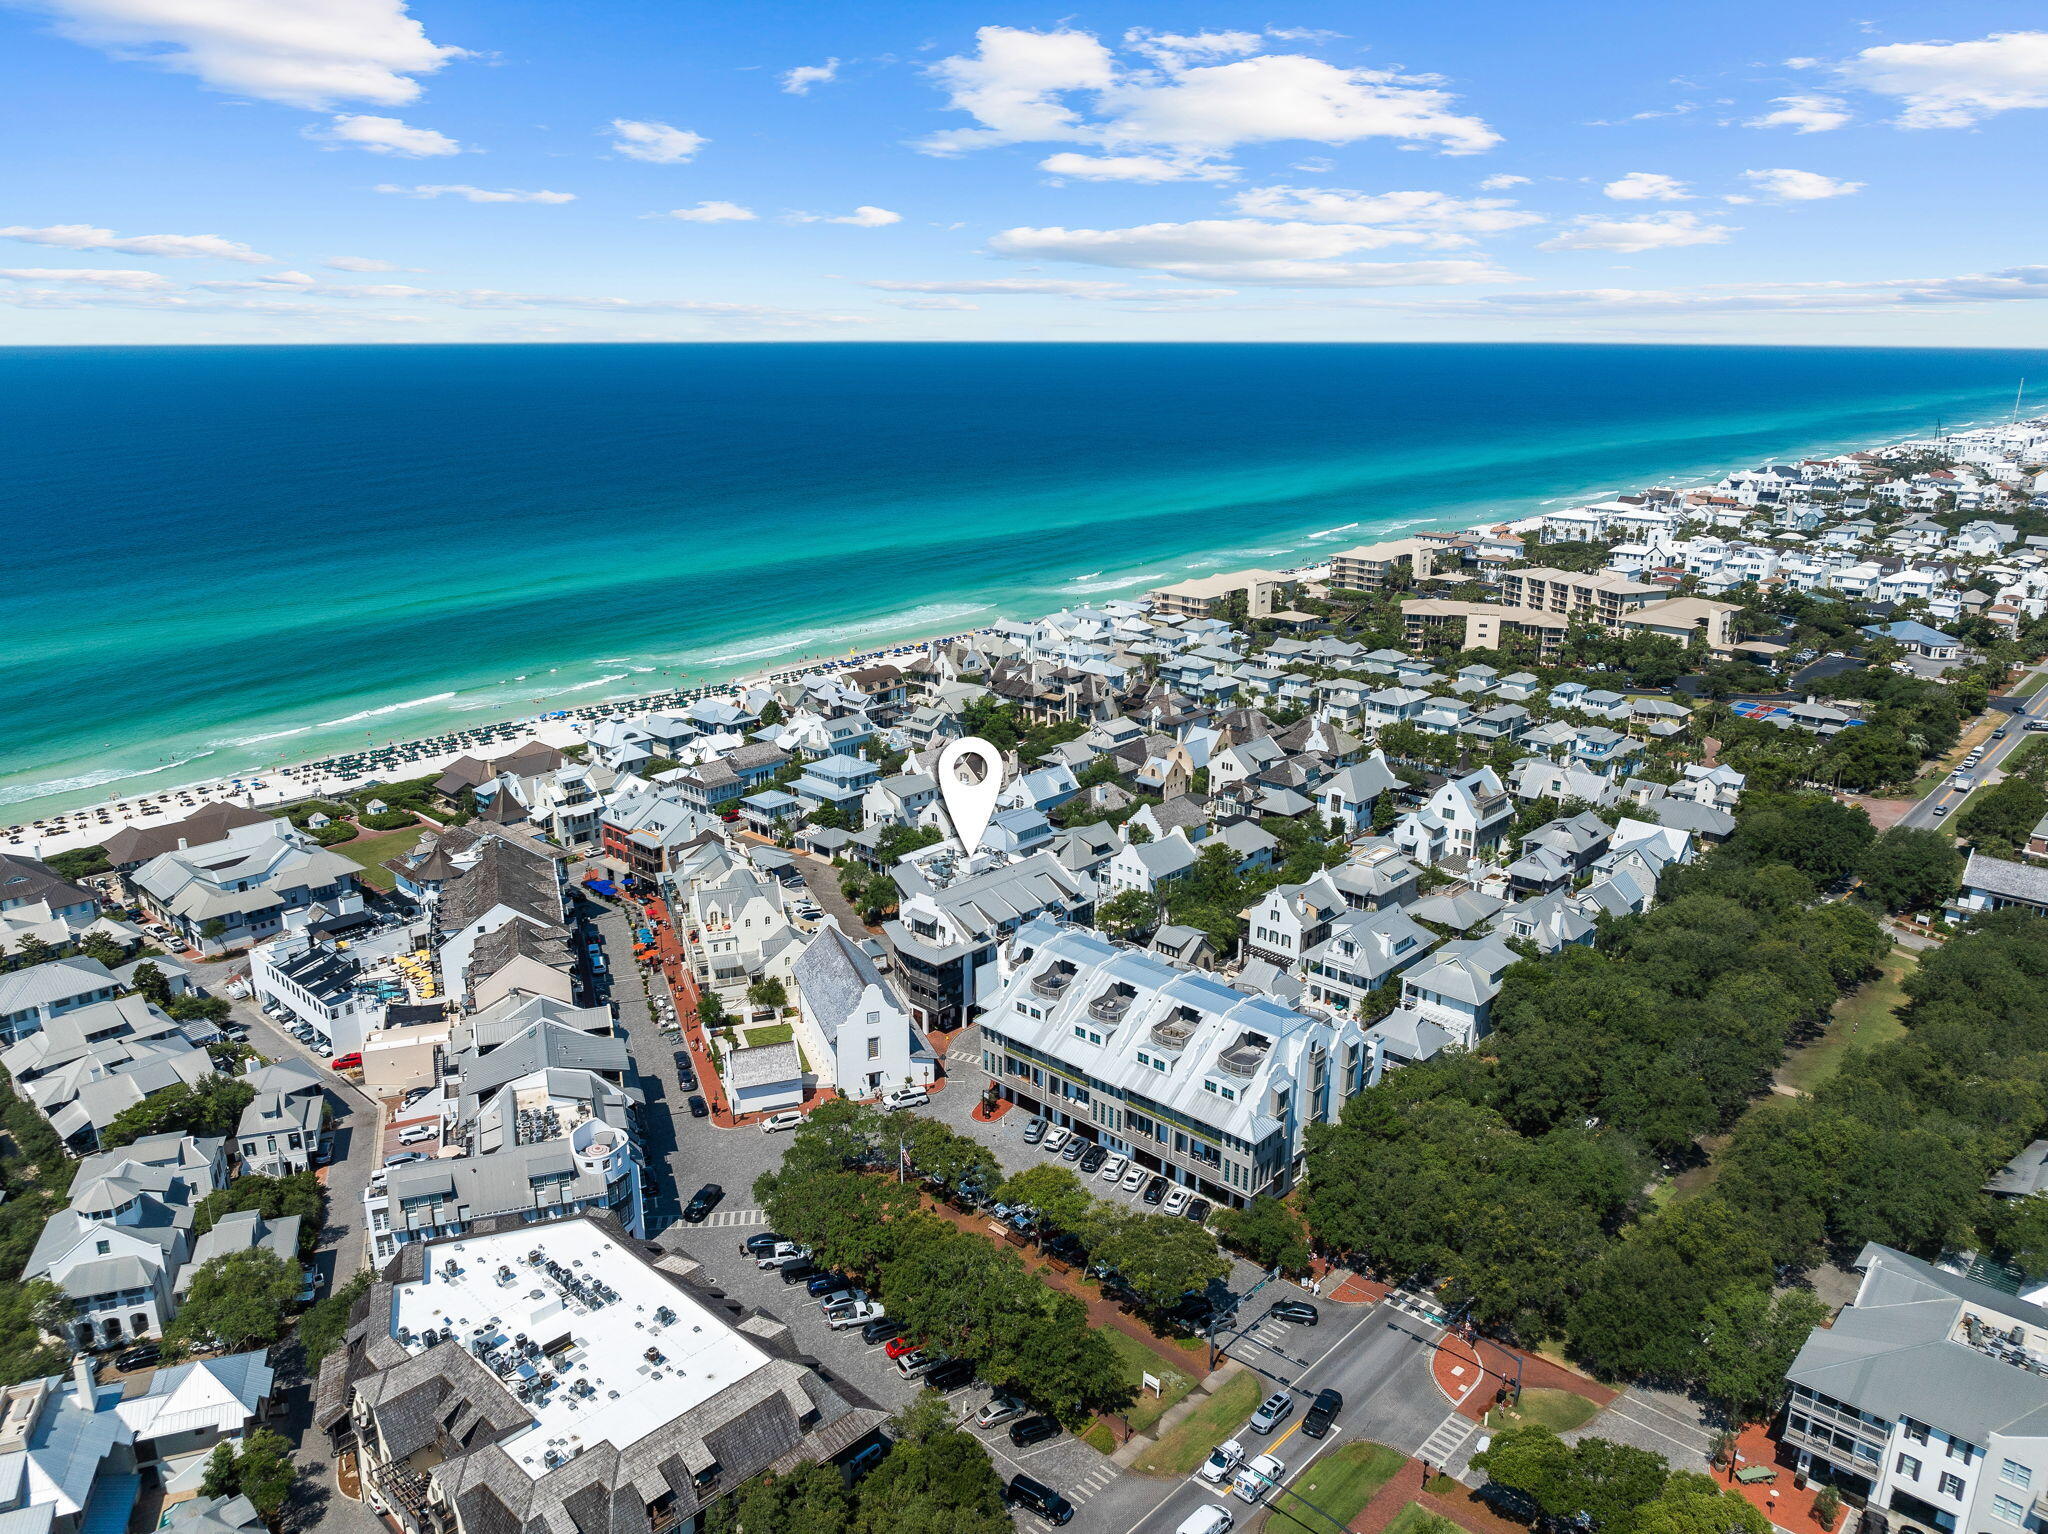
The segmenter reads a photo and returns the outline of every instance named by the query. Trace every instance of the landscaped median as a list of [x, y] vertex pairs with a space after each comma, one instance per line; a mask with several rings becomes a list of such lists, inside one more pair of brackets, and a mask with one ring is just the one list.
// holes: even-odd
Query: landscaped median
[[1261, 1377], [1246, 1371], [1233, 1375], [1135, 1461], [1132, 1468], [1143, 1473], [1176, 1476], [1189, 1475], [1205, 1460], [1209, 1452], [1240, 1429], [1263, 1397]]
[[[1133, 1434], [1149, 1434], [1166, 1412], [1188, 1395], [1195, 1385], [1194, 1376], [1165, 1364], [1156, 1351], [1117, 1330], [1107, 1329], [1100, 1331], [1121, 1359], [1126, 1379], [1136, 1394], [1133, 1404], [1119, 1415]], [[1118, 1446], [1112, 1429], [1108, 1421], [1099, 1419], [1081, 1434], [1083, 1440], [1107, 1455]], [[1159, 1381], [1162, 1389], [1156, 1394], [1144, 1385], [1147, 1374]]]
[[[1282, 1494], [1273, 1499], [1273, 1510], [1264, 1527], [1271, 1534], [1327, 1534], [1332, 1523], [1347, 1528], [1408, 1459], [1399, 1451], [1364, 1439], [1341, 1443], [1312, 1461], [1301, 1473], [1285, 1484], [1294, 1496]], [[1410, 1503], [1395, 1520], [1396, 1526], [1409, 1514], [1423, 1511]], [[1446, 1534], [1434, 1529], [1412, 1528], [1402, 1534]]]

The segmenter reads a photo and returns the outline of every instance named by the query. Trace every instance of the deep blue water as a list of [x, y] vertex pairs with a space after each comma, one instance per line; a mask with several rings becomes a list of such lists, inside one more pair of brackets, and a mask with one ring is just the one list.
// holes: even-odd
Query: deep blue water
[[1435, 345], [760, 345], [0, 349], [0, 456], [9, 578], [0, 587], [0, 799], [10, 820], [103, 797], [662, 685], [718, 679], [787, 659], [1135, 591], [1191, 569], [1295, 564], [1399, 526], [1465, 526], [1572, 496], [1707, 476], [1782, 455], [1855, 446], [2002, 414], [2040, 354], [2014, 351]]

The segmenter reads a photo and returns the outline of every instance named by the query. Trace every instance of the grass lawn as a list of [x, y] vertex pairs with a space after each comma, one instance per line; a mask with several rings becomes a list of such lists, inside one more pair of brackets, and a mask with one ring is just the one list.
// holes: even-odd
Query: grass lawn
[[427, 828], [424, 824], [389, 832], [360, 834], [350, 841], [339, 843], [333, 849], [361, 866], [363, 882], [381, 891], [389, 891], [394, 885], [394, 876], [380, 865], [384, 860], [410, 850]]
[[1401, 1509], [1387, 1527], [1383, 1534], [1462, 1534], [1460, 1526], [1438, 1515], [1429, 1512], [1417, 1503], [1410, 1503]]
[[750, 1048], [792, 1042], [795, 1033], [791, 1024], [772, 1024], [751, 1028], [745, 1031], [745, 1042]]
[[1179, 1477], [1192, 1473], [1212, 1449], [1241, 1427], [1262, 1399], [1262, 1378], [1247, 1371], [1233, 1377], [1190, 1413], [1133, 1465], [1139, 1472]]
[[[1134, 1432], [1149, 1432], [1167, 1410], [1184, 1398], [1193, 1387], [1194, 1381], [1190, 1375], [1176, 1371], [1153, 1350], [1115, 1328], [1104, 1328], [1100, 1333], [1119, 1354], [1126, 1380], [1141, 1392], [1125, 1416]], [[1148, 1373], [1161, 1380], [1164, 1391], [1156, 1398], [1142, 1387], [1142, 1376]]]
[[1901, 982], [1918, 962], [1910, 951], [1897, 947], [1881, 961], [1881, 975], [1836, 1003], [1830, 1024], [1820, 1038], [1790, 1054], [1776, 1079], [1803, 1092], [1811, 1092], [1838, 1072], [1846, 1052], [1852, 1047], [1868, 1049], [1900, 1037], [1906, 1031], [1893, 1012], [1906, 1001]]
[[[1354, 1439], [1315, 1459], [1289, 1486], [1340, 1525], [1348, 1526], [1406, 1461], [1399, 1451], [1368, 1441]], [[1298, 1509], [1291, 1499], [1282, 1495], [1264, 1527], [1275, 1534], [1310, 1531], [1314, 1534], [1328, 1534], [1329, 1524], [1306, 1509]], [[1396, 1519], [1422, 1510], [1411, 1504]], [[1447, 1522], [1452, 1534], [1463, 1534]]]
[[1098, 1420], [1080, 1434], [1080, 1440], [1104, 1455], [1113, 1454], [1117, 1446], [1111, 1429], [1107, 1424]]
[[2030, 697], [2048, 683], [2048, 672], [2037, 672], [2026, 677], [2008, 696]]
[[1523, 1391], [1518, 1408], [1512, 1411], [1496, 1410], [1488, 1418], [1489, 1427], [1543, 1425], [1560, 1434], [1582, 1426], [1597, 1414], [1598, 1406], [1581, 1396], [1567, 1391], [1547, 1388], [1528, 1388]]

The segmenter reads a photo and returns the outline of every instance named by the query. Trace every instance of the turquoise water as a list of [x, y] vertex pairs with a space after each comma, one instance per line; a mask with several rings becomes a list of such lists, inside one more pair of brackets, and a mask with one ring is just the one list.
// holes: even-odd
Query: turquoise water
[[721, 679], [766, 666], [1142, 590], [1164, 578], [1251, 563], [1286, 566], [1403, 527], [1470, 525], [1559, 501], [2001, 416], [2039, 352], [1431, 345], [773, 345], [0, 349], [8, 578], [0, 592], [0, 819], [23, 819], [100, 799], [622, 694]]

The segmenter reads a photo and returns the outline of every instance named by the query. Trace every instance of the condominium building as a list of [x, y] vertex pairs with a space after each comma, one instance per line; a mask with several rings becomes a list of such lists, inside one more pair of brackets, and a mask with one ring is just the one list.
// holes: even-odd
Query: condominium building
[[1280, 1196], [1295, 1184], [1308, 1123], [1333, 1121], [1363, 1081], [1364, 1037], [1357, 1023], [1325, 1021], [1148, 952], [1120, 946], [1093, 930], [1042, 917], [1022, 924], [1004, 951], [1005, 980], [981, 1018], [982, 1066], [1000, 1095], [1214, 1201], [1239, 1206], [1260, 1195]]
[[1585, 618], [1609, 627], [1617, 625], [1624, 614], [1669, 596], [1668, 589], [1604, 571], [1584, 573], [1534, 567], [1503, 572], [1498, 576], [1501, 605]]
[[1459, 563], [1459, 549], [1434, 540], [1409, 538], [1356, 547], [1331, 555], [1329, 585], [1337, 588], [1375, 592], [1386, 588], [1390, 578], [1405, 575], [1411, 579], [1427, 579], [1435, 574], [1439, 559], [1453, 568]]
[[1855, 1259], [1863, 1277], [1855, 1298], [1829, 1326], [1814, 1329], [1786, 1375], [1791, 1391], [1783, 1439], [1803, 1473], [1836, 1484], [1850, 1501], [1867, 1506], [1866, 1526], [1902, 1534], [2017, 1534], [2048, 1520], [2048, 1311], [1996, 1288], [1873, 1243]]
[[1284, 607], [1282, 595], [1291, 578], [1278, 572], [1254, 569], [1193, 579], [1153, 590], [1147, 594], [1155, 613], [1186, 618], [1207, 618], [1221, 615], [1232, 596], [1243, 594], [1248, 617], [1264, 617]]

